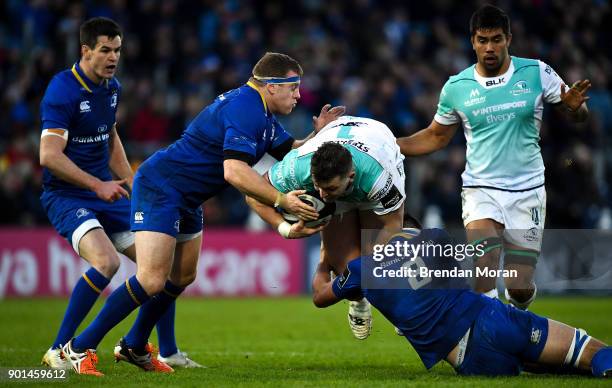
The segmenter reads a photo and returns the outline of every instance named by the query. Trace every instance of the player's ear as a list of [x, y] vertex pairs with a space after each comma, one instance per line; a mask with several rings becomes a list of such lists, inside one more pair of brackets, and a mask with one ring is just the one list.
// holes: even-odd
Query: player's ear
[[272, 84], [267, 83], [265, 86], [266, 89], [270, 95], [274, 95], [276, 92], [276, 86], [278, 85]]
[[509, 47], [512, 39], [512, 34], [510, 33], [508, 33], [507, 37], [507, 41], [506, 46]]
[[84, 44], [82, 45], [81, 46], [81, 56], [86, 60], [90, 60], [92, 56], [92, 50], [88, 45]]

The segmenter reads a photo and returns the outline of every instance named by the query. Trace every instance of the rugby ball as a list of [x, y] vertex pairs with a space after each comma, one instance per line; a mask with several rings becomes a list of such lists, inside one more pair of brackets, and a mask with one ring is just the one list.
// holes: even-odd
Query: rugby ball
[[[334, 201], [329, 203], [325, 202], [315, 195], [309, 194], [302, 194], [297, 197], [302, 201], [316, 209], [319, 214], [319, 219], [305, 222], [305, 226], [311, 227], [315, 227], [329, 221], [333, 216], [336, 209], [336, 205]], [[287, 222], [291, 224], [298, 222], [299, 218], [292, 214], [287, 212], [283, 209], [280, 209], [280, 213]]]

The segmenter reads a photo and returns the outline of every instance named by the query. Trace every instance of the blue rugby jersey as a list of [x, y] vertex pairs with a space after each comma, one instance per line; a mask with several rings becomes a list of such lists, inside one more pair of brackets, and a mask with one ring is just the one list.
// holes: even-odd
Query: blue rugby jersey
[[[425, 366], [429, 369], [441, 360], [445, 358], [475, 321], [478, 314], [485, 306], [484, 296], [471, 292], [464, 279], [432, 279], [439, 284], [426, 283], [424, 287], [414, 289], [407, 280], [404, 288], [385, 288], [385, 282], [389, 282], [389, 278], [374, 278], [372, 274], [364, 272], [373, 265], [366, 265], [362, 260], [372, 260], [372, 255], [351, 260], [344, 274], [334, 279], [332, 286], [335, 295], [340, 298], [355, 298], [363, 296], [400, 330], [418, 353]], [[415, 237], [394, 237], [400, 240], [409, 238], [411, 244], [430, 243], [446, 244], [453, 242], [445, 231], [438, 229], [425, 229]], [[430, 269], [450, 269], [449, 258], [421, 255], [422, 262]], [[394, 260], [398, 262], [388, 266], [387, 269], [398, 269], [403, 262]]]
[[184, 205], [191, 207], [198, 207], [207, 199], [215, 195], [228, 185], [224, 178], [223, 159], [238, 159], [253, 165], [267, 152], [279, 159], [290, 150], [293, 139], [285, 130], [272, 113], [268, 111], [263, 98], [255, 88], [248, 83], [240, 87], [227, 92], [217, 97], [214, 102], [203, 109], [188, 126], [180, 139], [165, 149], [158, 151], [139, 168], [140, 173], [160, 187], [170, 186], [182, 194]]
[[[55, 75], [48, 86], [40, 105], [41, 127], [42, 131], [55, 128], [67, 130], [68, 134], [67, 144], [64, 152], [68, 158], [76, 164], [79, 168], [103, 181], [112, 180], [109, 164], [109, 141], [111, 132], [116, 120], [116, 113], [121, 91], [121, 86], [116, 78], [102, 82], [99, 86], [87, 78], [77, 63], [72, 68], [63, 71]], [[44, 167], [43, 174], [43, 187], [45, 191], [65, 190], [79, 191], [95, 197], [95, 193], [73, 185], [54, 176], [48, 169]]]

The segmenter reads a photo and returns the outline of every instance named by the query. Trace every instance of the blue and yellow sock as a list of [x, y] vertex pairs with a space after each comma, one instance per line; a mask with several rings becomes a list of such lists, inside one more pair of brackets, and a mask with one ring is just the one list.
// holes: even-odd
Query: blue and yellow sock
[[51, 348], [56, 349], [67, 343], [74, 335], [75, 331], [84, 319], [104, 289], [109, 284], [110, 280], [92, 267], [82, 275], [76, 284], [73, 290], [62, 322], [55, 340]]
[[141, 307], [137, 318], [128, 334], [124, 338], [127, 345], [137, 353], [143, 352], [153, 328], [162, 316], [179, 295], [183, 292], [184, 288], [176, 286], [167, 280], [164, 288], [161, 292], [153, 297], [145, 304]]
[[74, 350], [95, 349], [104, 336], [115, 326], [124, 319], [134, 310], [139, 306], [147, 302], [149, 297], [136, 278], [136, 276], [132, 276], [109, 296], [103, 308], [93, 322], [78, 336], [74, 340], [72, 344]]

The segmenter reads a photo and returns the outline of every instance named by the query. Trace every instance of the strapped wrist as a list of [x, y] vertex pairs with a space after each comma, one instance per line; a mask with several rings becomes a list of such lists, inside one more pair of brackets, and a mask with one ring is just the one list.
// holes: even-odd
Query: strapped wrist
[[279, 234], [285, 238], [289, 238], [289, 236], [291, 229], [291, 224], [290, 224], [286, 221], [285, 221], [278, 225], [277, 230]]

